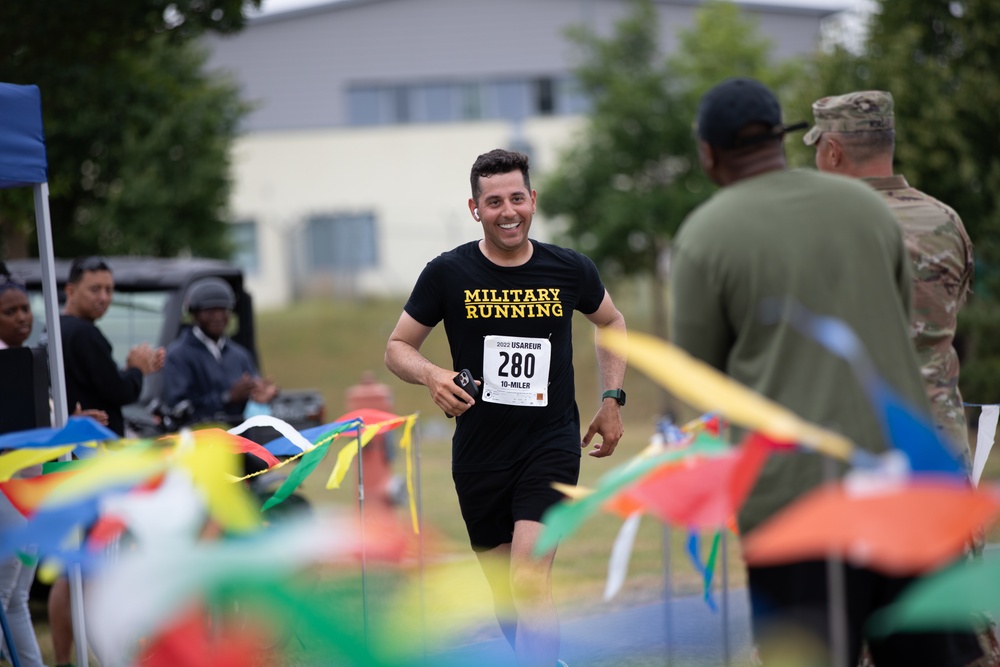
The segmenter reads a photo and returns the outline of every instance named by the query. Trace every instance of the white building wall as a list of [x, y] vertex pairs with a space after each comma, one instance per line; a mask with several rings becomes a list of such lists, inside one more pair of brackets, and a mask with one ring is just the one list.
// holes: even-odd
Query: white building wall
[[[232, 196], [235, 217], [258, 221], [260, 270], [257, 276], [248, 276], [248, 285], [259, 307], [277, 307], [296, 297], [289, 262], [294, 262], [295, 242], [306, 219], [312, 214], [372, 211], [376, 218], [380, 267], [358, 274], [355, 289], [364, 294], [406, 294], [428, 260], [468, 240], [481, 237], [481, 227], [469, 214], [467, 202], [471, 195], [469, 175], [474, 158], [485, 151], [510, 145], [512, 128], [502, 121], [440, 125], [422, 125], [253, 133], [240, 140], [234, 158], [236, 188]], [[527, 121], [520, 134], [532, 147], [533, 174], [539, 175], [556, 163], [556, 151], [572, 140], [573, 132], [582, 126], [582, 118], [550, 118]], [[539, 215], [533, 224], [532, 237], [548, 240], [545, 220]]]
[[[605, 36], [632, 8], [626, 0], [342, 0], [325, 5], [256, 19], [239, 35], [206, 37], [211, 68], [229, 72], [242, 86], [246, 98], [257, 104], [234, 151], [235, 187], [230, 201], [235, 219], [256, 222], [258, 269], [247, 281], [260, 307], [278, 307], [297, 297], [304, 287], [322, 287], [329, 276], [301, 278], [303, 229], [311, 215], [373, 213], [377, 232], [378, 267], [341, 278], [353, 294], [406, 294], [425, 263], [441, 252], [482, 233], [467, 211], [469, 168], [477, 155], [496, 147], [510, 148], [515, 137], [529, 141], [533, 154], [533, 173], [537, 178], [554, 165], [557, 149], [568, 144], [583, 118], [566, 116], [528, 118], [519, 129], [504, 121], [364, 126], [347, 126], [347, 89], [353, 85], [399, 85], [565, 76], [571, 72], [578, 54], [565, 36], [566, 27], [583, 23]], [[760, 0], [741, 4], [782, 58], [813, 51], [819, 39], [821, 23], [830, 10], [798, 9]], [[656, 0], [665, 52], [677, 49], [676, 31], [690, 27], [700, 0]], [[532, 235], [547, 238], [545, 221], [536, 217]]]

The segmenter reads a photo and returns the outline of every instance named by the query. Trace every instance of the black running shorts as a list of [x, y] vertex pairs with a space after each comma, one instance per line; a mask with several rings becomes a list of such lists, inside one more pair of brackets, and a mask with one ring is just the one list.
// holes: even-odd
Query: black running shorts
[[537, 450], [507, 469], [482, 472], [452, 472], [463, 517], [465, 521], [473, 551], [486, 551], [512, 542], [514, 522], [520, 520], [540, 521], [546, 509], [566, 497], [551, 487], [552, 482], [577, 485], [580, 467], [580, 454], [562, 449], [548, 448]]

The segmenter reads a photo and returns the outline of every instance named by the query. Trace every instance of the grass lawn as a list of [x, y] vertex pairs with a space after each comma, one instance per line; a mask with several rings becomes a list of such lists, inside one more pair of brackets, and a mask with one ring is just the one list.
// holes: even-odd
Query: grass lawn
[[[344, 392], [368, 369], [393, 389], [396, 414], [420, 413], [424, 519], [432, 531], [446, 541], [445, 549], [461, 555], [470, 553], [450, 475], [450, 438], [453, 426], [431, 401], [425, 388], [400, 382], [383, 365], [384, 346], [406, 300], [330, 301], [309, 301], [279, 312], [263, 313], [257, 317], [264, 372], [285, 387], [309, 387], [319, 389], [326, 399], [328, 420], [344, 412]], [[561, 547], [556, 562], [557, 598], [573, 611], [600, 602], [610, 548], [621, 522], [613, 517], [602, 516], [591, 521]], [[591, 485], [607, 470], [634, 455], [647, 445], [657, 419], [667, 402], [664, 393], [636, 371], [628, 371], [626, 385], [630, 397], [623, 413], [626, 420], [626, 435], [613, 457], [600, 460], [584, 456], [580, 484]], [[651, 599], [661, 594], [664, 578], [662, 560], [663, 530], [655, 520], [646, 519], [640, 531], [623, 599]], [[576, 360], [577, 398], [585, 425], [599, 406], [599, 381], [593, 342], [593, 326], [577, 313], [574, 347]], [[674, 564], [675, 584], [689, 592], [699, 591], [700, 581], [688, 562], [683, 550], [684, 535], [675, 535]], [[309, 494], [320, 502], [339, 502], [353, 499], [353, 490], [327, 491], [321, 487], [327, 476], [319, 470], [310, 479]], [[442, 326], [435, 329], [422, 349], [430, 359], [447, 367], [450, 358]], [[743, 577], [737, 548], [731, 546], [732, 585], [742, 585]], [[629, 312], [619, 298], [619, 307]]]
[[[432, 561], [474, 565], [450, 475], [450, 437], [453, 426], [434, 405], [423, 387], [404, 384], [384, 369], [383, 348], [404, 304], [403, 298], [350, 301], [315, 300], [296, 304], [285, 310], [260, 313], [257, 322], [263, 372], [287, 388], [314, 388], [324, 394], [328, 421], [345, 412], [345, 392], [366, 371], [373, 371], [379, 380], [392, 387], [396, 414], [421, 413], [418, 421], [425, 551]], [[561, 545], [554, 572], [556, 601], [564, 617], [588, 616], [617, 606], [662, 599], [664, 583], [664, 531], [656, 520], [645, 518], [636, 542], [629, 574], [622, 592], [612, 602], [601, 601], [611, 545], [620, 526], [618, 518], [602, 515], [586, 523], [578, 533]], [[642, 375], [630, 369], [626, 379], [629, 401], [623, 412], [627, 432], [614, 457], [599, 460], [584, 456], [580, 484], [591, 485], [606, 471], [633, 456], [646, 446], [658, 416], [675, 403]], [[587, 423], [599, 404], [599, 382], [593, 344], [593, 327], [578, 314], [575, 339], [577, 398], [583, 422]], [[340, 491], [323, 488], [335, 461], [331, 454], [302, 488], [313, 504], [355, 507], [354, 469]], [[672, 530], [671, 544], [672, 580], [675, 593], [699, 593], [701, 581], [685, 556], [683, 531]], [[475, 615], [484, 633], [495, 634], [486, 584], [478, 572], [462, 581], [464, 595], [482, 601]], [[450, 359], [444, 333], [440, 326], [431, 335], [422, 351], [434, 361], [447, 367]], [[744, 570], [736, 540], [730, 538], [728, 554], [730, 587], [744, 586]], [[630, 313], [644, 311], [632, 298], [615, 298], [633, 330], [649, 331], [648, 321]], [[51, 648], [43, 605], [33, 610], [44, 659], [52, 664]], [[383, 598], [381, 577], [373, 576], [368, 592], [375, 608]], [[983, 479], [1000, 480], [1000, 457], [994, 456]], [[994, 527], [988, 538], [1000, 542], [1000, 528]], [[695, 415], [680, 408], [681, 419]], [[404, 471], [401, 460], [395, 470]]]
[[[286, 310], [263, 313], [257, 318], [264, 371], [283, 386], [319, 388], [326, 400], [329, 420], [343, 412], [345, 391], [367, 370], [374, 371], [378, 378], [393, 389], [397, 414], [420, 412], [424, 515], [430, 530], [443, 540], [442, 549], [457, 554], [468, 554], [467, 542], [450, 476], [450, 436], [453, 425], [441, 415], [422, 386], [409, 385], [396, 379], [383, 365], [384, 346], [406, 300], [312, 301], [297, 304]], [[621, 522], [612, 516], [601, 516], [589, 522], [562, 546], [556, 561], [557, 599], [572, 613], [592, 607], [600, 608], [609, 549]], [[590, 485], [607, 470], [639, 452], [647, 444], [657, 419], [673, 401], [639, 372], [630, 369], [625, 380], [630, 399], [623, 411], [627, 432], [614, 457], [599, 460], [584, 456], [580, 484]], [[663, 533], [657, 521], [646, 519], [641, 528], [622, 600], [646, 600], [660, 596], [663, 584]], [[593, 343], [593, 327], [577, 313], [574, 342], [578, 400], [582, 420], [586, 423], [598, 406], [599, 381]], [[699, 591], [700, 582], [683, 552], [683, 535], [674, 530], [673, 551], [674, 585], [687, 592]], [[618, 289], [615, 300], [634, 330], [649, 331], [649, 320], [641, 315], [645, 310], [630, 291]], [[308, 492], [319, 502], [352, 502], [350, 490], [328, 491], [321, 487], [326, 475], [320, 470], [312, 476]], [[434, 362], [447, 366], [450, 358], [442, 326], [435, 329], [422, 350]], [[736, 540], [730, 540], [730, 581], [733, 586], [743, 585], [744, 575]], [[1000, 457], [993, 456], [983, 478], [1000, 480]], [[991, 541], [1000, 541], [1000, 528], [996, 527], [988, 534]], [[695, 414], [680, 407], [685, 419]]]

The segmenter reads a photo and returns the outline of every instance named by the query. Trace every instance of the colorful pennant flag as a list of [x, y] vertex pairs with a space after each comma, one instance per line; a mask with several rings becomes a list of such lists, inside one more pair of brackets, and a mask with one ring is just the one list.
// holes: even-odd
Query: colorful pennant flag
[[619, 498], [622, 502], [656, 516], [663, 522], [690, 529], [717, 529], [725, 526], [737, 512], [756, 481], [757, 477], [767, 458], [770, 447], [769, 441], [754, 433], [742, 446], [712, 455], [686, 457], [680, 464], [662, 466], [622, 491]]
[[302, 459], [271, 497], [266, 500], [262, 506], [261, 511], [266, 511], [287, 499], [315, 469], [323, 459], [328, 451], [334, 439], [342, 433], [358, 426], [360, 422], [354, 421], [334, 422], [328, 430], [317, 436], [312, 448], [303, 454]]
[[847, 324], [835, 318], [814, 314], [797, 302], [789, 298], [784, 300], [765, 299], [760, 306], [761, 319], [766, 322], [785, 320], [801, 333], [821, 344], [831, 353], [841, 358], [849, 364], [859, 383], [866, 392], [883, 427], [887, 441], [907, 454], [912, 472], [931, 472], [964, 478], [967, 474], [958, 458], [943, 441], [928, 415], [920, 412], [888, 385], [878, 373], [863, 344]]
[[32, 447], [12, 450], [0, 455], [0, 481], [5, 482], [13, 477], [17, 472], [33, 466], [39, 465], [51, 460], [68, 454], [75, 448], [72, 444], [53, 447], [37, 448]]
[[912, 632], [934, 630], [981, 630], [985, 625], [984, 613], [996, 618], [1000, 616], [1000, 558], [986, 556], [964, 560], [949, 568], [916, 581], [891, 605], [877, 612], [869, 621], [868, 628], [873, 634], [884, 635], [899, 632]]
[[572, 535], [585, 520], [601, 509], [603, 505], [632, 484], [662, 466], [696, 455], [720, 454], [729, 448], [724, 442], [705, 434], [699, 434], [689, 446], [672, 448], [654, 456], [630, 461], [609, 471], [599, 481], [596, 489], [574, 500], [563, 501], [548, 509], [543, 518], [543, 527], [534, 548], [534, 554], [540, 555], [556, 547], [560, 541]]
[[974, 484], [978, 485], [982, 476], [988, 458], [994, 444], [1000, 411], [1000, 405], [982, 405], [978, 422], [976, 446], [973, 462], [972, 477]]
[[345, 445], [338, 453], [336, 463], [326, 485], [327, 489], [339, 488], [359, 450], [364, 447], [376, 436], [403, 425], [407, 422], [407, 417], [397, 416], [387, 412], [373, 409], [358, 409], [341, 416], [337, 421], [360, 420], [364, 425], [359, 438], [360, 442], [356, 442]]
[[106, 441], [120, 439], [116, 433], [89, 417], [74, 416], [69, 418], [65, 426], [60, 428], [52, 427], [44, 427], [0, 435], [0, 449], [43, 448], [97, 441]]
[[805, 495], [743, 538], [744, 559], [750, 565], [772, 565], [800, 560], [821, 559], [832, 553], [852, 563], [894, 575], [911, 575], [938, 568], [959, 556], [976, 531], [996, 518], [1000, 510], [1000, 492], [992, 488], [975, 490], [966, 483], [947, 478], [933, 479], [924, 477], [854, 491], [848, 486], [840, 483], [827, 485]]
[[850, 441], [840, 434], [804, 421], [793, 412], [762, 396], [708, 365], [694, 358], [670, 343], [649, 335], [632, 332], [627, 335], [601, 329], [598, 333], [598, 343], [603, 347], [628, 357], [629, 364], [636, 367], [684, 402], [702, 411], [717, 414], [734, 424], [759, 432], [778, 442], [794, 442], [802, 446], [850, 462], [860, 451]]

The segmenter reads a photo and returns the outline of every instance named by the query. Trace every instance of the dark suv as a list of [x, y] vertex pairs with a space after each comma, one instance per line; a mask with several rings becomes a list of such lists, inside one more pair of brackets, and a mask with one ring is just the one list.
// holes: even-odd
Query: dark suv
[[[205, 277], [221, 277], [232, 286], [237, 298], [228, 336], [248, 349], [261, 368], [255, 337], [252, 297], [244, 289], [241, 268], [222, 260], [185, 258], [109, 257], [108, 261], [114, 273], [115, 293], [112, 305], [97, 324], [111, 342], [116, 360], [123, 367], [129, 350], [140, 343], [166, 347], [190, 325], [183, 310], [184, 295], [192, 282]], [[325, 406], [321, 394], [312, 390], [291, 390], [283, 388], [272, 404], [273, 413], [299, 430], [323, 424]], [[41, 268], [39, 260], [7, 260], [6, 265], [14, 275], [24, 280], [29, 289], [34, 320], [33, 332], [26, 345], [37, 345], [45, 326], [45, 311], [41, 290]], [[158, 372], [146, 378], [139, 401], [123, 410], [128, 425], [140, 435], [155, 428], [153, 410], [159, 406], [163, 380]], [[63, 286], [68, 275], [71, 260], [57, 258], [55, 267], [60, 303], [64, 300]]]

